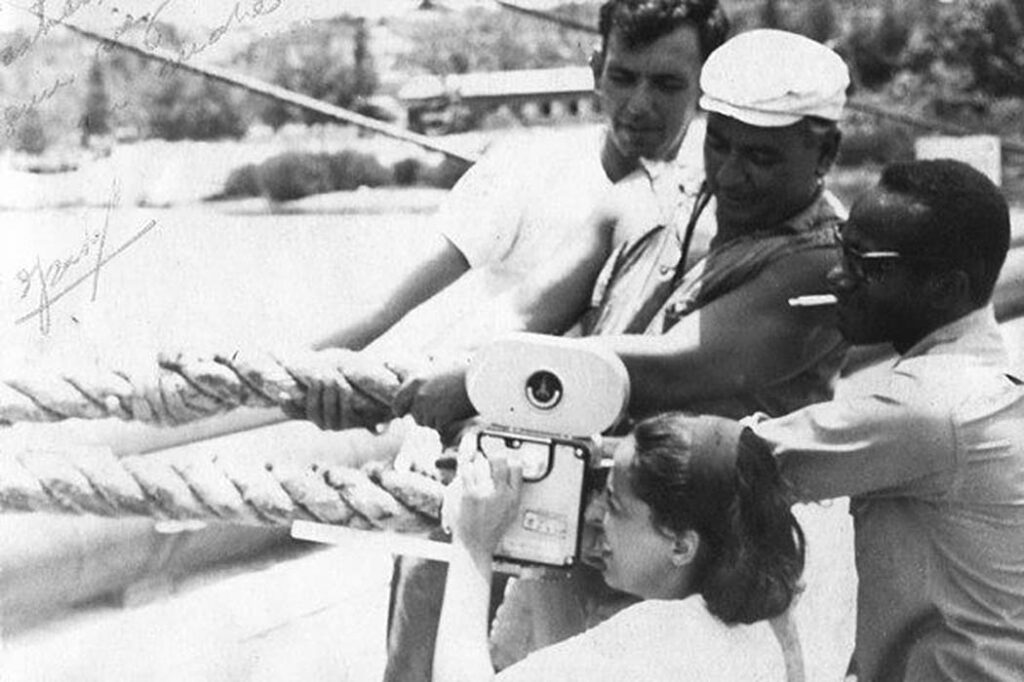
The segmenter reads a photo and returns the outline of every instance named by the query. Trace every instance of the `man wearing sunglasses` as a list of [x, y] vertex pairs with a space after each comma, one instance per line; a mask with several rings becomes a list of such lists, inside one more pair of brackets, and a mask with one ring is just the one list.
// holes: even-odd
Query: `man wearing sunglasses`
[[773, 444], [784, 473], [800, 497], [810, 501], [850, 495], [859, 583], [855, 667], [859, 680], [1021, 680], [1024, 660], [1024, 388], [1011, 371], [1007, 351], [995, 321], [991, 295], [1010, 242], [1008, 207], [997, 189], [983, 174], [959, 162], [940, 160], [896, 164], [885, 169], [877, 186], [854, 204], [849, 220], [836, 231], [843, 261], [830, 275], [841, 333], [853, 344], [889, 343], [900, 354], [890, 371], [876, 381], [839, 399], [754, 425], [755, 431]]

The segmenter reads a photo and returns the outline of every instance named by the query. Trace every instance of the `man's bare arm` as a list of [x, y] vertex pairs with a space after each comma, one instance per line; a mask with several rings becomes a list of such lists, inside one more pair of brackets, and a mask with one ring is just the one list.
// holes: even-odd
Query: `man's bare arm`
[[610, 204], [595, 210], [581, 227], [569, 234], [546, 260], [520, 284], [493, 300], [488, 307], [464, 318], [450, 328], [437, 345], [442, 347], [471, 350], [504, 334], [521, 331], [555, 334], [561, 334], [573, 326], [588, 307], [596, 280], [612, 251], [615, 230], [620, 218], [619, 208]]
[[595, 282], [611, 252], [618, 213], [610, 207], [595, 212], [583, 227], [564, 240], [558, 251], [520, 286], [495, 300], [489, 308], [451, 327], [435, 360], [408, 375], [393, 404], [396, 415], [412, 414], [418, 423], [440, 430], [455, 421], [472, 415], [473, 411], [465, 390], [465, 374], [471, 351], [504, 334], [519, 331], [527, 331], [557, 334], [569, 329], [587, 308]]
[[685, 409], [695, 401], [726, 397], [781, 381], [803, 370], [834, 349], [839, 342], [838, 333], [820, 316], [832, 314], [824, 310], [790, 308], [786, 302], [790, 296], [824, 291], [824, 275], [833, 256], [825, 252], [813, 251], [795, 255], [760, 274], [755, 280], [685, 317], [663, 336], [618, 335], [598, 338], [623, 359], [629, 372], [631, 384], [630, 414], [639, 415], [674, 409]]
[[445, 288], [469, 270], [469, 264], [462, 252], [447, 238], [438, 233], [415, 266], [396, 281], [390, 290], [384, 293], [373, 307], [354, 320], [350, 321], [313, 345], [315, 350], [335, 347], [361, 350], [389, 329], [410, 311]]

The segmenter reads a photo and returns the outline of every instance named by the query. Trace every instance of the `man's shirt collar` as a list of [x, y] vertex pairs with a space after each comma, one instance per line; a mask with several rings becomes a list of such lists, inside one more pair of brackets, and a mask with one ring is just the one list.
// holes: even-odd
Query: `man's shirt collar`
[[912, 347], [898, 359], [897, 364], [904, 360], [936, 352], [951, 353], [966, 353], [982, 357], [993, 362], [1005, 363], [1009, 362], [1002, 336], [995, 318], [994, 308], [992, 302], [963, 316], [929, 334]]

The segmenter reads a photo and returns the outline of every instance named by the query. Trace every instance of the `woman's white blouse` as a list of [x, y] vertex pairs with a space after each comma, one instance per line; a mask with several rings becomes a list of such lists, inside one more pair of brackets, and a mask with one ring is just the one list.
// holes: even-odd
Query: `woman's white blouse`
[[786, 674], [782, 649], [767, 621], [746, 625], [727, 626], [709, 613], [702, 597], [692, 596], [682, 600], [646, 600], [624, 610], [607, 621], [579, 635], [536, 652], [501, 673], [497, 679], [503, 682], [549, 681], [624, 682], [630, 680], [677, 682], [689, 680], [704, 682], [784, 682]]

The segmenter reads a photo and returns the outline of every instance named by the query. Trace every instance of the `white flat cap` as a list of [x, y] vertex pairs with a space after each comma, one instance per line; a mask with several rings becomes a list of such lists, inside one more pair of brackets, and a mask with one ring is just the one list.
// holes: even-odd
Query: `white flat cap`
[[771, 29], [759, 29], [739, 34], [714, 51], [703, 66], [700, 79], [702, 94], [700, 105], [705, 111], [719, 113], [758, 127], [780, 127], [794, 124], [806, 115], [835, 121], [839, 121], [846, 99], [845, 92], [849, 82], [849, 72], [842, 58], [831, 49], [809, 38], [789, 32]]

